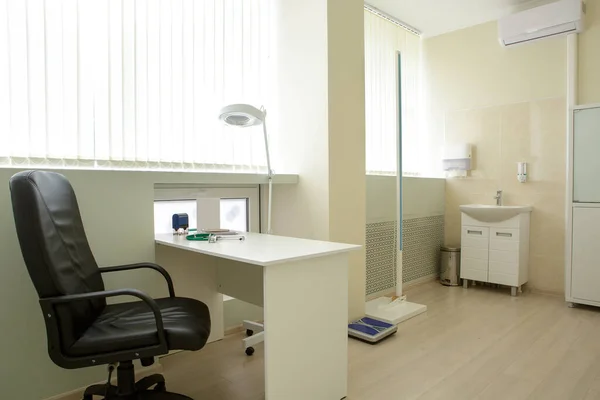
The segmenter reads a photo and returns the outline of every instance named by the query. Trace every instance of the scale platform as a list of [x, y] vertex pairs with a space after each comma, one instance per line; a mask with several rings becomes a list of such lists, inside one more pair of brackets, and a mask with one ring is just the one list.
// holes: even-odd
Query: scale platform
[[397, 326], [383, 321], [368, 317], [365, 317], [353, 322], [348, 325], [348, 336], [373, 344], [377, 343], [397, 332]]

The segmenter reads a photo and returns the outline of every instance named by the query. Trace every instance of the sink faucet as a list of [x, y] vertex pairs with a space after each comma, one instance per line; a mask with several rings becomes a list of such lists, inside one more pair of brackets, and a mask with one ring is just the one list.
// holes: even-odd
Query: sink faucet
[[501, 190], [497, 190], [496, 195], [495, 194], [494, 198], [496, 201], [496, 205], [498, 206], [502, 206], [502, 195], [503, 191]]

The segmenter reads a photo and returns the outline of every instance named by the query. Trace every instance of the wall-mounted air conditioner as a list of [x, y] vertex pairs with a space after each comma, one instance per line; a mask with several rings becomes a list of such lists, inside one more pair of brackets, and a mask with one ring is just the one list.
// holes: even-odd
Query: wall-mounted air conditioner
[[499, 40], [503, 46], [510, 46], [571, 33], [578, 33], [582, 31], [584, 27], [585, 4], [580, 0], [560, 0], [555, 2], [508, 16], [499, 20], [498, 24], [499, 36]]

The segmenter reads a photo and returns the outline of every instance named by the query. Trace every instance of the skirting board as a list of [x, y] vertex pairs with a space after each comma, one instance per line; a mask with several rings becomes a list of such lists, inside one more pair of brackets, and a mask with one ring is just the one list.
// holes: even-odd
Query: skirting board
[[[92, 384], [61, 394], [45, 399], [47, 400], [81, 400], [81, 399], [86, 388], [95, 383]], [[136, 372], [135, 377], [136, 381], [146, 376], [163, 372], [163, 367], [157, 359], [153, 365], [149, 367], [140, 370]], [[114, 384], [116, 384], [116, 376], [110, 381]], [[94, 384], [102, 384], [106, 383], [106, 381], [101, 381]]]

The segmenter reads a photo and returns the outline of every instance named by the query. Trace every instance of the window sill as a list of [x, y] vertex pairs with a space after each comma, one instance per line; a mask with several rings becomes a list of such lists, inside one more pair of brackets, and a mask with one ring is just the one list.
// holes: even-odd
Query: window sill
[[[126, 174], [146, 177], [151, 176], [151, 180], [155, 182], [155, 188], [178, 188], [183, 187], [212, 185], [223, 186], [256, 185], [269, 183], [267, 174], [251, 173], [220, 172], [176, 171], [152, 170], [120, 169], [106, 169], [60, 166], [26, 165], [0, 165], [0, 168], [17, 172], [32, 169], [39, 169], [50, 170], [66, 174], [70, 171], [75, 171], [93, 174], [104, 174], [108, 173], [117, 174]], [[297, 184], [299, 181], [299, 175], [295, 174], [275, 174], [273, 177], [273, 184]]]
[[[225, 172], [221, 173], [193, 172], [155, 172], [155, 174], [169, 174], [173, 176], [178, 173], [180, 179], [175, 179], [184, 182], [187, 174], [193, 174], [194, 178], [194, 183], [203, 185], [255, 185], [268, 183], [268, 177], [264, 174], [242, 173], [229, 173]], [[273, 184], [297, 184], [299, 181], [299, 175], [293, 174], [284, 174], [278, 175], [276, 173], [273, 177]], [[181, 183], [183, 184], [155, 183], [155, 189], [170, 189], [183, 187], [190, 187], [189, 184]], [[173, 181], [174, 179], [169, 179], [169, 181]]]

